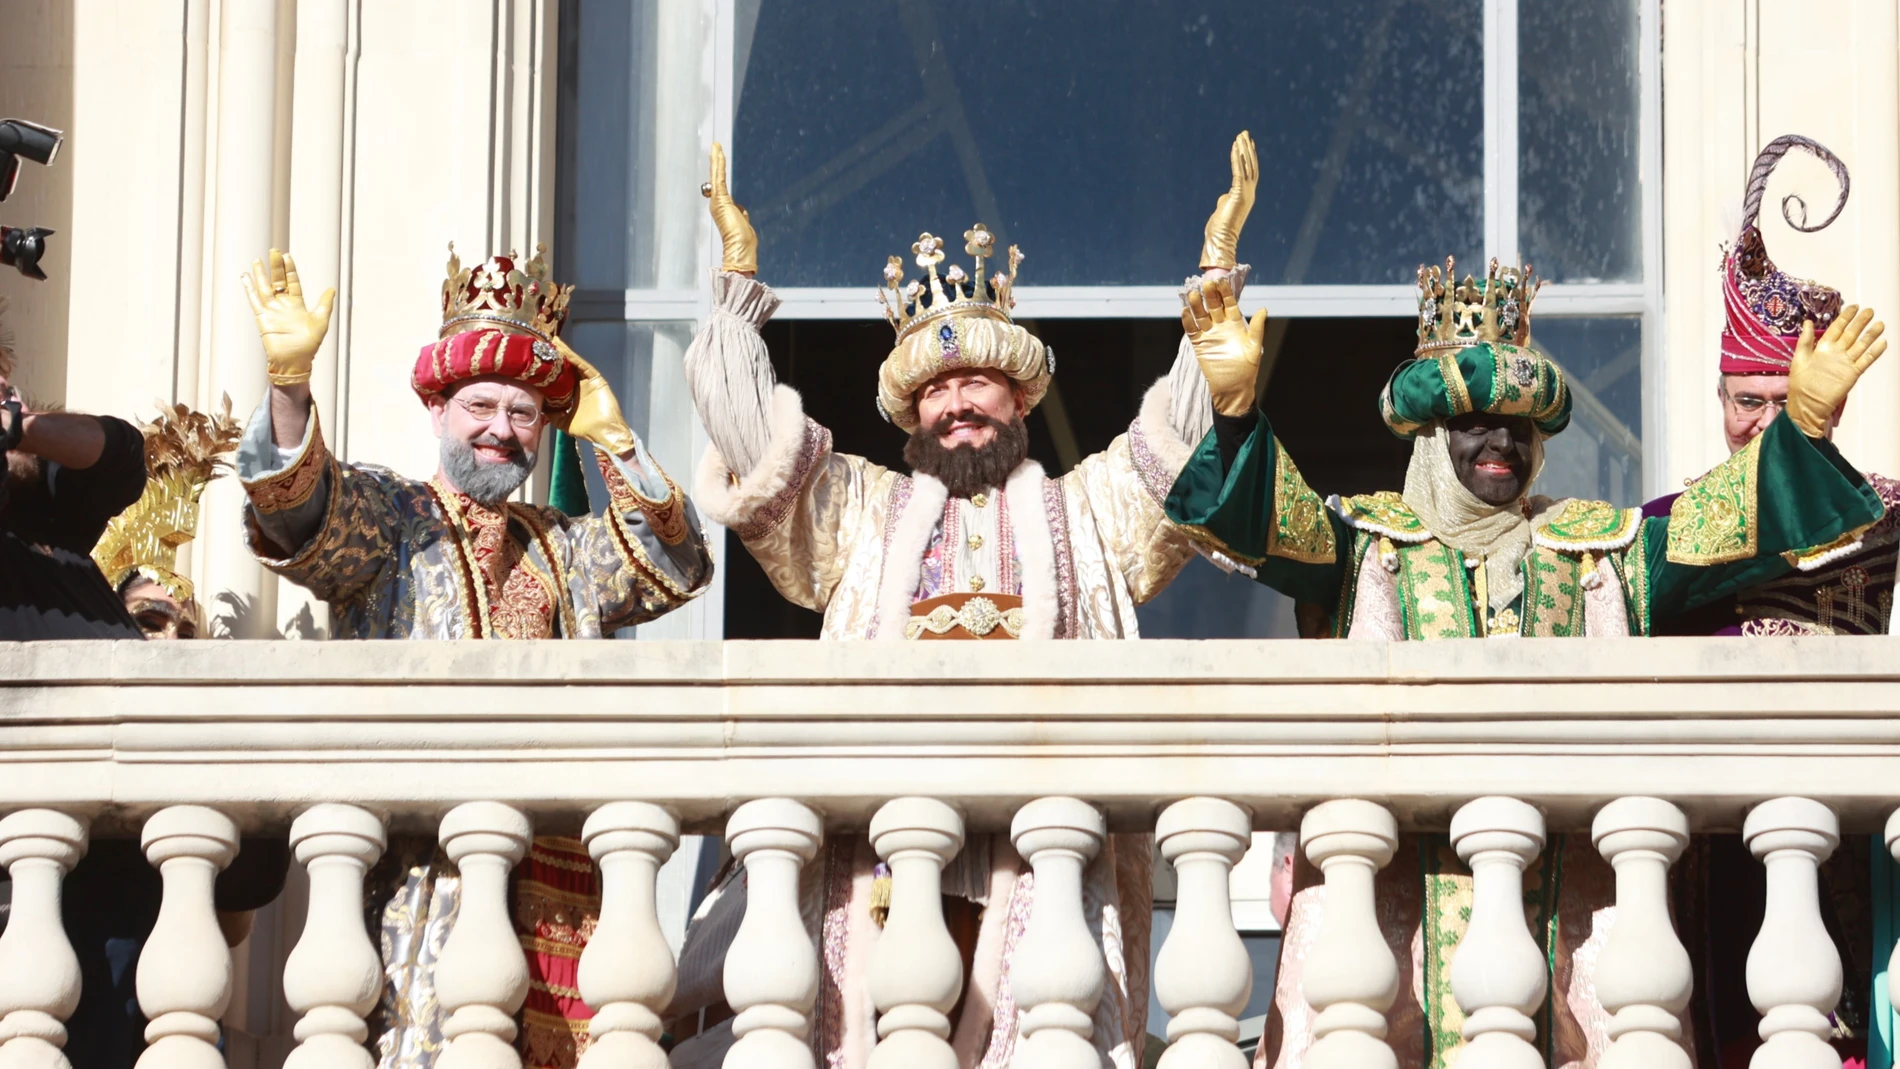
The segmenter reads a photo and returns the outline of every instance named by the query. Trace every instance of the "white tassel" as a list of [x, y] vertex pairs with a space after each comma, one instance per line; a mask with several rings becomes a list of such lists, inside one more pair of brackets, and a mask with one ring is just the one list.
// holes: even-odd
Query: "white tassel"
[[1594, 590], [1600, 587], [1602, 583], [1602, 577], [1597, 568], [1597, 564], [1592, 553], [1586, 551], [1581, 554], [1580, 564], [1583, 574], [1580, 585], [1586, 590]]
[[1393, 543], [1390, 538], [1381, 537], [1379, 541], [1379, 559], [1382, 566], [1390, 573], [1397, 574], [1400, 569], [1398, 557]]

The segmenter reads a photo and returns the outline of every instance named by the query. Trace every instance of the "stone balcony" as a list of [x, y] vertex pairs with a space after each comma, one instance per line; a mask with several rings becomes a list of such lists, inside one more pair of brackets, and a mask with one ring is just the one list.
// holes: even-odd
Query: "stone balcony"
[[[365, 982], [381, 980], [360, 916], [361, 876], [391, 830], [436, 832], [462, 867], [469, 904], [440, 968], [457, 974], [451, 1048], [491, 1061], [512, 1034], [520, 947], [506, 926], [505, 875], [533, 833], [583, 834], [602, 863], [604, 891], [632, 912], [589, 944], [607, 1051], [650, 1052], [673, 964], [652, 923], [654, 872], [684, 833], [721, 834], [754, 877], [750, 912], [731, 955], [750, 979], [731, 997], [752, 1066], [801, 1035], [810, 1005], [783, 953], [796, 873], [826, 833], [870, 831], [880, 853], [902, 861], [887, 941], [915, 956], [906, 991], [886, 1012], [897, 1049], [935, 1065], [938, 1017], [926, 981], [946, 969], [935, 920], [908, 907], [968, 833], [1008, 833], [1040, 876], [1028, 940], [1049, 958], [1017, 995], [1041, 1029], [1018, 1051], [1024, 1067], [1066, 1065], [1062, 1036], [1085, 1032], [1086, 963], [1071, 952], [1083, 917], [1059, 871], [1090, 854], [1108, 831], [1153, 831], [1181, 877], [1176, 922], [1154, 984], [1175, 1021], [1167, 1069], [1230, 1065], [1235, 1011], [1248, 995], [1223, 880], [1256, 830], [1297, 828], [1336, 900], [1312, 954], [1342, 966], [1305, 995], [1321, 1013], [1321, 1062], [1354, 1062], [1378, 1036], [1381, 963], [1363, 956], [1373, 908], [1369, 878], [1403, 831], [1447, 829], [1475, 859], [1481, 901], [1495, 901], [1553, 831], [1590, 832], [1618, 870], [1618, 917], [1640, 917], [1644, 940], [1612, 938], [1601, 968], [1621, 979], [1612, 1034], [1632, 1065], [1668, 1065], [1674, 963], [1660, 878], [1689, 831], [1743, 830], [1766, 865], [1771, 904], [1762, 937], [1778, 960], [1765, 1069], [1804, 1064], [1840, 965], [1819, 927], [1813, 869], [1843, 833], [1879, 832], [1900, 800], [1900, 639], [1443, 642], [1439, 644], [1244, 642], [828, 644], [793, 642], [0, 644], [0, 814], [0, 858], [14, 873], [13, 918], [0, 942], [0, 1058], [50, 1053], [78, 982], [59, 967], [58, 882], [91, 834], [140, 834], [165, 877], [165, 907], [152, 940], [176, 961], [138, 991], [152, 1021], [147, 1069], [204, 1065], [230, 995], [229, 963], [211, 918], [209, 874], [245, 835], [288, 834], [311, 877], [305, 951], [291, 954], [285, 984], [309, 1058], [356, 1065]], [[1505, 931], [1523, 922], [1489, 912], [1471, 922], [1493, 978], [1540, 968]], [[1520, 1027], [1502, 981], [1472, 989], [1471, 1026], [1507, 1048]], [[1192, 975], [1167, 966], [1168, 956], [1211, 964]]]

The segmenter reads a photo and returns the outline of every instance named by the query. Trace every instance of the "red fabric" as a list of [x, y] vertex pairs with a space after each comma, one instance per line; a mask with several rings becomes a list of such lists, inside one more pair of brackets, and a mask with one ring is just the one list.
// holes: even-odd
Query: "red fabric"
[[481, 328], [454, 335], [421, 349], [412, 374], [412, 386], [421, 398], [439, 395], [461, 381], [481, 376], [499, 375], [542, 390], [544, 407], [554, 411], [564, 411], [573, 403], [579, 375], [553, 345], [533, 337], [492, 328]]
[[1720, 373], [1751, 375], [1759, 374], [1787, 375], [1799, 336], [1798, 332], [1791, 334], [1779, 332], [1756, 315], [1750, 307], [1740, 287], [1735, 255], [1731, 255], [1724, 262], [1723, 279], [1726, 325], [1721, 337]]

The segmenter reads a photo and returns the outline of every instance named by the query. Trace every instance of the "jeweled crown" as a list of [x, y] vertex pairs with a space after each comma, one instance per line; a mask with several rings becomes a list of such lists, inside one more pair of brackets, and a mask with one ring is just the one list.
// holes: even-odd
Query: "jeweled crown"
[[517, 267], [518, 255], [512, 251], [506, 256], [495, 256], [465, 271], [451, 241], [447, 277], [442, 288], [443, 321], [439, 339], [479, 328], [496, 327], [551, 342], [563, 326], [574, 287], [551, 282], [544, 244], [537, 244], [535, 257]]
[[978, 315], [1009, 323], [1014, 303], [1013, 286], [1023, 254], [1013, 245], [1007, 250], [1008, 274], [996, 273], [988, 278], [989, 295], [985, 294], [986, 260], [995, 252], [995, 236], [980, 222], [964, 233], [966, 253], [975, 258], [974, 280], [955, 264], [940, 274], [937, 266], [944, 260], [943, 239], [926, 232], [910, 247], [917, 265], [926, 271], [927, 282], [916, 279], [905, 281], [902, 258], [891, 255], [883, 272], [884, 287], [878, 291], [878, 298], [900, 341], [927, 323], [956, 316]]
[[1448, 255], [1442, 272], [1437, 265], [1421, 265], [1418, 270], [1419, 315], [1417, 355], [1448, 349], [1460, 349], [1482, 342], [1500, 342], [1522, 346], [1529, 338], [1531, 305], [1541, 284], [1530, 265], [1503, 268], [1495, 257], [1490, 260], [1486, 275], [1481, 281], [1468, 275], [1461, 282], [1455, 280], [1455, 258]]

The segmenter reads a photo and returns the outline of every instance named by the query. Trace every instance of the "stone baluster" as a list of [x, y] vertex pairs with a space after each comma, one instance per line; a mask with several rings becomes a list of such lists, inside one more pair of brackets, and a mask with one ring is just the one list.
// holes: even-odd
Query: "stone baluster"
[[299, 1044], [285, 1060], [285, 1069], [372, 1069], [374, 1062], [364, 1044], [369, 1034], [364, 1018], [377, 1004], [384, 978], [381, 957], [369, 938], [363, 916], [363, 882], [366, 871], [381, 856], [386, 844], [385, 828], [379, 816], [356, 806], [328, 803], [316, 805], [297, 817], [290, 830], [290, 846], [309, 875], [308, 905], [303, 935], [286, 960], [283, 989], [287, 1003], [302, 1016], [293, 1029]]
[[436, 965], [437, 999], [446, 1016], [442, 1028], [447, 1044], [438, 1063], [439, 1069], [520, 1069], [522, 1062], [512, 1043], [518, 1032], [513, 1018], [524, 1002], [529, 982], [527, 960], [512, 923], [508, 906], [509, 873], [529, 849], [532, 831], [529, 819], [519, 810], [498, 802], [482, 801], [460, 804], [444, 816], [438, 833], [442, 847], [461, 872], [460, 909]]
[[1614, 1015], [1608, 1028], [1612, 1042], [1599, 1064], [1599, 1069], [1690, 1069], [1692, 1063], [1682, 1044], [1681, 1014], [1692, 994], [1691, 961], [1674, 928], [1669, 912], [1667, 870], [1688, 844], [1688, 822], [1681, 810], [1663, 799], [1628, 797], [1615, 800], [1599, 811], [1592, 826], [1593, 843], [1616, 873], [1616, 915], [1598, 960], [1596, 988], [1601, 1004]]
[[141, 841], [148, 861], [160, 870], [163, 891], [159, 915], [139, 957], [135, 983], [139, 1004], [149, 1022], [144, 1032], [148, 1045], [137, 1061], [138, 1069], [222, 1069], [225, 1061], [217, 1048], [219, 1021], [232, 996], [233, 962], [214, 911], [215, 876], [237, 855], [238, 835], [235, 823], [221, 812], [203, 806], [181, 805], [158, 810], [144, 825]]
[[648, 803], [627, 801], [607, 804], [588, 816], [582, 837], [601, 870], [602, 899], [598, 925], [581, 956], [577, 981], [583, 998], [596, 1012], [590, 1024], [591, 1045], [580, 1060], [580, 1069], [667, 1069], [667, 1057], [659, 1045], [663, 1011], [675, 992], [677, 972], [671, 950], [660, 927], [655, 898], [658, 871], [679, 845], [679, 821], [669, 810]]
[[1339, 799], [1317, 805], [1302, 818], [1301, 841], [1308, 859], [1323, 871], [1325, 887], [1325, 909], [1302, 979], [1302, 994], [1317, 1014], [1313, 1026], [1316, 1039], [1304, 1063], [1307, 1069], [1396, 1069], [1397, 1059], [1386, 1041], [1386, 1012], [1396, 999], [1399, 979], [1397, 962], [1379, 927], [1374, 905], [1374, 875], [1392, 859], [1398, 843], [1396, 821], [1389, 811], [1367, 800]]
[[1098, 1069], [1101, 1061], [1092, 1043], [1092, 1016], [1104, 989], [1107, 974], [1103, 954], [1088, 929], [1082, 903], [1083, 868], [1100, 850], [1107, 834], [1103, 815], [1093, 806], [1074, 798], [1049, 797], [1029, 802], [1015, 814], [1010, 835], [1017, 850], [1033, 867], [1034, 883], [1030, 920], [1018, 947], [1011, 978], [1015, 1000], [1023, 1013], [1020, 1026], [1022, 1035], [1011, 1069]]
[[15, 1069], [67, 1069], [69, 1063], [61, 1051], [67, 1037], [64, 1022], [76, 1008], [81, 992], [80, 964], [64, 930], [61, 911], [61, 881], [87, 850], [87, 824], [65, 813], [43, 809], [17, 811], [0, 820], [0, 864], [8, 870], [12, 883], [10, 919], [0, 938], [0, 1065]]
[[[1889, 960], [1888, 985], [1889, 1000], [1896, 1010], [1900, 1010], [1900, 941], [1898, 940]], [[1889, 817], [1885, 828], [1884, 837], [1889, 853], [1895, 858], [1896, 862], [1900, 862], [1900, 808]]]
[[1819, 912], [1818, 867], [1839, 844], [1838, 818], [1824, 805], [1811, 799], [1787, 797], [1761, 803], [1747, 815], [1743, 835], [1750, 849], [1766, 866], [1766, 902], [1762, 926], [1747, 956], [1746, 979], [1751, 1001], [1764, 1016], [1758, 1028], [1764, 1042], [1751, 1059], [1751, 1069], [1837, 1069], [1841, 1059], [1826, 1042], [1832, 1031], [1829, 1016], [1842, 994], [1843, 967]]
[[1537, 1030], [1531, 1015], [1542, 1003], [1549, 984], [1545, 960], [1526, 924], [1523, 901], [1523, 878], [1526, 867], [1539, 855], [1545, 843], [1544, 818], [1534, 807], [1510, 797], [1483, 797], [1464, 804], [1453, 817], [1450, 834], [1455, 850], [1473, 871], [1473, 900], [1469, 924], [1450, 965], [1452, 993], [1466, 1016], [1461, 1035], [1468, 1041], [1458, 1060], [1465, 1069], [1541, 1069], [1544, 1061], [1533, 1044]]
[[880, 808], [869, 825], [873, 849], [891, 866], [892, 893], [887, 921], [871, 952], [868, 975], [869, 990], [880, 1015], [877, 1024], [878, 1042], [869, 1058], [870, 1069], [958, 1069], [957, 1059], [948, 1041], [952, 1026], [948, 1015], [963, 990], [961, 955], [946, 926], [942, 906], [941, 880], [944, 867], [956, 856], [964, 841], [964, 822], [951, 805], [931, 798], [912, 797], [893, 800]]
[[1245, 1008], [1253, 983], [1251, 960], [1234, 925], [1229, 892], [1229, 875], [1251, 844], [1251, 815], [1247, 810], [1223, 799], [1196, 797], [1176, 802], [1161, 812], [1155, 834], [1161, 855], [1173, 865], [1178, 879], [1174, 920], [1156, 963], [1152, 983], [1161, 1004], [1171, 1016], [1167, 1028], [1168, 1046], [1160, 1060], [1160, 1069], [1246, 1069], [1250, 1063], [1237, 1046], [1239, 1030], [1237, 1015]]
[[818, 955], [801, 917], [798, 894], [800, 868], [814, 857], [822, 840], [822, 821], [816, 812], [792, 799], [772, 798], [749, 801], [735, 810], [727, 825], [727, 841], [734, 856], [745, 866], [747, 885], [746, 911], [726, 956], [723, 981], [728, 1004], [736, 1013], [731, 1031], [738, 1038], [723, 1061], [723, 1069], [814, 1069], [814, 1057], [807, 1042], [819, 981]]

